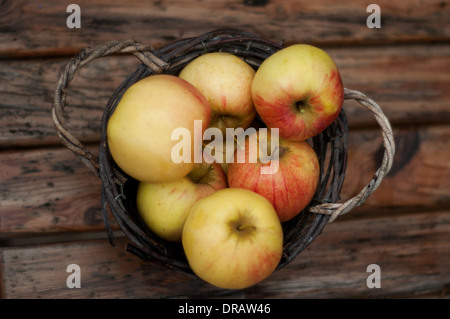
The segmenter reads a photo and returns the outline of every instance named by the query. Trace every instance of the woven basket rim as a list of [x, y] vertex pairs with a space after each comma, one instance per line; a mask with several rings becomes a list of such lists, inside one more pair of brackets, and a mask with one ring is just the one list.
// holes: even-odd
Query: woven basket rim
[[[154, 237], [149, 232], [136, 217], [128, 215], [130, 194], [125, 195], [127, 183], [132, 180], [117, 167], [110, 156], [106, 139], [106, 123], [125, 90], [138, 80], [144, 77], [162, 73], [176, 74], [192, 59], [207, 52], [218, 51], [228, 52], [239, 56], [256, 69], [262, 61], [275, 52], [283, 48], [282, 43], [275, 43], [241, 30], [223, 29], [206, 33], [199, 36], [174, 41], [156, 50], [148, 45], [144, 45], [132, 40], [110, 42], [106, 44], [84, 49], [69, 62], [63, 72], [57, 85], [52, 111], [52, 116], [58, 136], [63, 144], [68, 148], [86, 165], [90, 172], [101, 179], [102, 183], [101, 201], [103, 218], [110, 243], [114, 245], [114, 238], [108, 217], [108, 209], [112, 212], [118, 224], [131, 242], [127, 246], [127, 250], [146, 261], [155, 261], [167, 267], [193, 274], [183, 256], [171, 256], [174, 245]], [[395, 148], [392, 130], [389, 121], [377, 103], [360, 92], [344, 88], [344, 100], [354, 100], [372, 112], [381, 128], [385, 150], [383, 161], [367, 185], [355, 196], [343, 202], [338, 203], [347, 165], [348, 127], [344, 107], [335, 122], [324, 131], [312, 139], [312, 143], [321, 161], [321, 180], [314, 200], [296, 220], [283, 224], [286, 235], [283, 257], [277, 269], [284, 267], [306, 248], [322, 231], [326, 224], [332, 222], [338, 217], [363, 204], [378, 187], [392, 165]], [[115, 54], [132, 54], [143, 63], [119, 85], [108, 102], [102, 117], [102, 129], [98, 155], [92, 153], [69, 131], [64, 116], [64, 107], [69, 85], [78, 70], [93, 60]], [[327, 148], [331, 157], [325, 167]]]

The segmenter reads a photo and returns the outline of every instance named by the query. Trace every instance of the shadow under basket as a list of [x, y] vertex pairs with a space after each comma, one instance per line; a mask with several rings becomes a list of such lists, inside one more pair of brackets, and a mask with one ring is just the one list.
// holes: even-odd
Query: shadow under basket
[[[148, 45], [143, 45], [131, 40], [111, 43], [81, 50], [67, 65], [61, 76], [56, 89], [52, 113], [57, 133], [63, 144], [73, 152], [102, 183], [101, 198], [103, 219], [110, 242], [114, 246], [114, 237], [108, 217], [110, 211], [119, 226], [129, 240], [126, 249], [146, 262], [155, 262], [170, 268], [195, 276], [190, 268], [180, 243], [170, 243], [153, 234], [140, 218], [136, 206], [136, 197], [137, 181], [123, 173], [113, 160], [109, 152], [106, 135], [107, 122], [125, 91], [133, 84], [145, 77], [157, 74], [167, 74], [178, 75], [182, 68], [198, 56], [210, 52], [228, 52], [240, 57], [256, 70], [265, 59], [282, 48], [282, 44], [272, 42], [244, 31], [227, 29], [208, 32], [197, 37], [187, 38], [172, 42], [156, 50]], [[319, 236], [326, 225], [341, 215], [364, 203], [370, 195], [379, 185], [392, 166], [395, 147], [391, 126], [379, 106], [361, 92], [345, 89], [344, 100], [353, 99], [373, 113], [380, 127], [383, 136], [384, 156], [382, 163], [369, 182], [355, 197], [341, 202], [340, 194], [347, 166], [348, 136], [348, 127], [344, 107], [336, 120], [325, 130], [309, 140], [318, 157], [320, 165], [320, 180], [313, 199], [308, 206], [293, 219], [283, 223], [284, 239], [283, 254], [277, 270], [287, 265]], [[64, 116], [64, 107], [69, 85], [77, 70], [95, 59], [113, 54], [132, 54], [142, 62], [136, 70], [128, 76], [113, 93], [105, 108], [102, 119], [100, 142], [98, 154], [93, 154], [68, 130]]]

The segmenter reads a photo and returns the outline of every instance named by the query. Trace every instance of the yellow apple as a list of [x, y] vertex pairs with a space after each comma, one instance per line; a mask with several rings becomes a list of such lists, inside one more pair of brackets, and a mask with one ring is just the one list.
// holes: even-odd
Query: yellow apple
[[198, 200], [216, 191], [227, 187], [227, 183], [225, 174], [219, 164], [214, 162], [210, 164], [203, 162], [195, 165], [194, 169], [185, 177], [173, 182], [159, 183], [150, 183], [140, 182], [138, 186], [136, 201], [139, 214], [150, 230], [160, 237], [171, 242], [181, 242], [181, 236], [184, 224], [190, 209]]
[[205, 281], [217, 287], [229, 289], [242, 289], [253, 285], [265, 279], [275, 270], [281, 259], [283, 247], [283, 233], [281, 224], [273, 207], [266, 198], [250, 190], [234, 188], [225, 188], [201, 199], [192, 207], [185, 223], [182, 236], [182, 244], [189, 264], [194, 273]]
[[251, 87], [255, 72], [253, 68], [240, 58], [232, 54], [223, 52], [213, 52], [202, 55], [196, 58], [183, 68], [179, 76], [194, 85], [206, 98], [210, 104], [212, 112], [210, 126], [219, 128], [225, 137], [227, 127], [234, 128], [247, 128], [255, 118], [256, 114], [251, 94]]
[[[194, 140], [198, 138], [201, 142], [203, 132], [208, 126], [211, 114], [210, 106], [201, 93], [192, 85], [179, 77], [171, 75], [155, 75], [144, 78], [132, 85], [123, 95], [107, 124], [107, 141], [112, 157], [120, 168], [126, 173], [137, 180], [147, 182], [158, 182], [175, 181], [186, 175], [194, 168], [194, 151], [187, 161], [177, 162], [172, 159], [172, 150], [178, 142], [173, 138], [172, 134], [176, 129], [185, 128], [190, 134], [191, 149], [194, 149]], [[202, 120], [202, 129], [198, 130], [196, 137], [194, 133], [194, 120]]]
[[336, 119], [342, 108], [344, 93], [343, 85], [338, 68], [330, 56], [322, 50], [314, 46], [303, 44], [295, 44], [282, 49], [264, 60], [256, 72], [252, 86], [252, 94], [256, 110], [265, 124], [271, 128], [279, 128], [279, 137], [294, 140], [305, 140], [320, 133]]

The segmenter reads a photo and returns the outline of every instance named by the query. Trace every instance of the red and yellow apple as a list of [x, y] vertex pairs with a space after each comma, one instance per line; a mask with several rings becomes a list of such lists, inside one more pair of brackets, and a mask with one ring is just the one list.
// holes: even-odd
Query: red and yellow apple
[[193, 170], [185, 177], [173, 182], [151, 183], [140, 182], [138, 186], [136, 201], [139, 214], [144, 222], [153, 233], [166, 240], [172, 242], [181, 242], [181, 236], [184, 224], [190, 209], [199, 199], [211, 194], [216, 191], [227, 187], [227, 183], [226, 176], [219, 164], [214, 162], [210, 164], [203, 162], [195, 165]]
[[262, 62], [255, 75], [252, 85], [252, 95], [257, 112], [265, 124], [270, 128], [279, 128], [279, 137], [294, 140], [305, 140], [318, 134], [330, 125], [337, 117], [342, 109], [344, 90], [339, 70], [331, 57], [324, 51], [316, 47], [305, 44], [295, 44], [279, 50]]
[[[126, 173], [137, 180], [150, 183], [159, 182], [175, 181], [185, 176], [194, 168], [194, 151], [191, 155], [189, 160], [181, 162], [174, 161], [172, 157], [172, 150], [178, 142], [171, 136], [175, 129], [184, 128], [190, 133], [191, 149], [194, 149], [194, 140], [202, 138], [203, 131], [208, 127], [211, 115], [211, 110], [209, 104], [203, 95], [190, 83], [176, 76], [168, 75], [153, 75], [140, 80], [127, 89], [107, 123], [107, 140], [110, 152], [117, 165]], [[198, 130], [196, 137], [194, 133], [194, 120], [202, 120], [202, 129]]]
[[[277, 213], [282, 223], [293, 218], [301, 212], [313, 199], [319, 180], [320, 170], [317, 155], [307, 141], [293, 141], [280, 138], [276, 142], [268, 130], [259, 130], [246, 138], [245, 147], [243, 151], [246, 159], [240, 163], [236, 160], [229, 165], [227, 176], [229, 187], [249, 189], [263, 196], [270, 201]], [[254, 137], [258, 145], [255, 147], [249, 142]], [[265, 151], [260, 152], [260, 148]]]
[[245, 189], [231, 188], [225, 188], [201, 199], [192, 207], [185, 223], [182, 236], [182, 244], [189, 264], [194, 273], [205, 281], [217, 287], [229, 289], [242, 289], [253, 285], [265, 279], [275, 270], [281, 259], [283, 247], [283, 234], [281, 224], [274, 209], [268, 200], [256, 193]]
[[224, 137], [226, 132], [226, 127], [235, 128], [240, 127], [246, 129], [251, 123], [256, 115], [251, 93], [251, 87], [255, 72], [253, 68], [240, 58], [232, 54], [223, 52], [212, 52], [200, 56], [194, 59], [181, 70], [179, 77], [193, 84], [206, 98], [210, 104], [211, 108], [211, 117], [210, 126], [220, 128]]

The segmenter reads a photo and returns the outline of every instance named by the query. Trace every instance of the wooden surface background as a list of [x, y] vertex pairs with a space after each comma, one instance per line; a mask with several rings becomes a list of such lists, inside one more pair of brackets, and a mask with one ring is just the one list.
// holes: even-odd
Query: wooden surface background
[[[449, 0], [377, 1], [381, 9], [381, 28], [369, 29], [366, 24], [367, 7], [372, 1], [235, 0], [231, 1], [181, 0], [173, 1], [105, 0], [76, 0], [81, 9], [81, 29], [69, 29], [65, 23], [69, 15], [65, 10], [72, 1], [0, 0], [0, 298], [197, 298], [201, 297], [258, 298], [450, 298], [450, 4]], [[239, 28], [285, 44], [304, 42], [316, 45], [328, 51], [340, 68], [345, 87], [361, 91], [378, 102], [393, 125], [397, 148], [394, 166], [379, 188], [363, 206], [327, 225], [322, 234], [289, 265], [255, 286], [239, 291], [220, 290], [200, 281], [142, 261], [124, 250], [127, 241], [115, 225], [118, 247], [109, 246], [100, 212], [100, 182], [57, 139], [50, 114], [56, 84], [63, 68], [72, 56], [85, 47], [129, 38], [158, 47], [171, 41], [225, 27]], [[104, 105], [115, 88], [140, 62], [133, 57], [115, 56], [94, 61], [78, 72], [70, 88], [67, 111], [70, 129], [95, 152], [97, 148], [100, 120]], [[366, 184], [380, 164], [382, 143], [380, 131], [371, 113], [354, 103], [346, 102], [344, 106], [350, 123], [350, 149], [347, 174], [342, 195], [343, 200], [353, 196]], [[81, 288], [69, 289], [66, 284], [68, 264], [78, 264], [81, 269]], [[366, 284], [369, 264], [378, 264], [381, 270], [381, 288], [368, 288]]]

